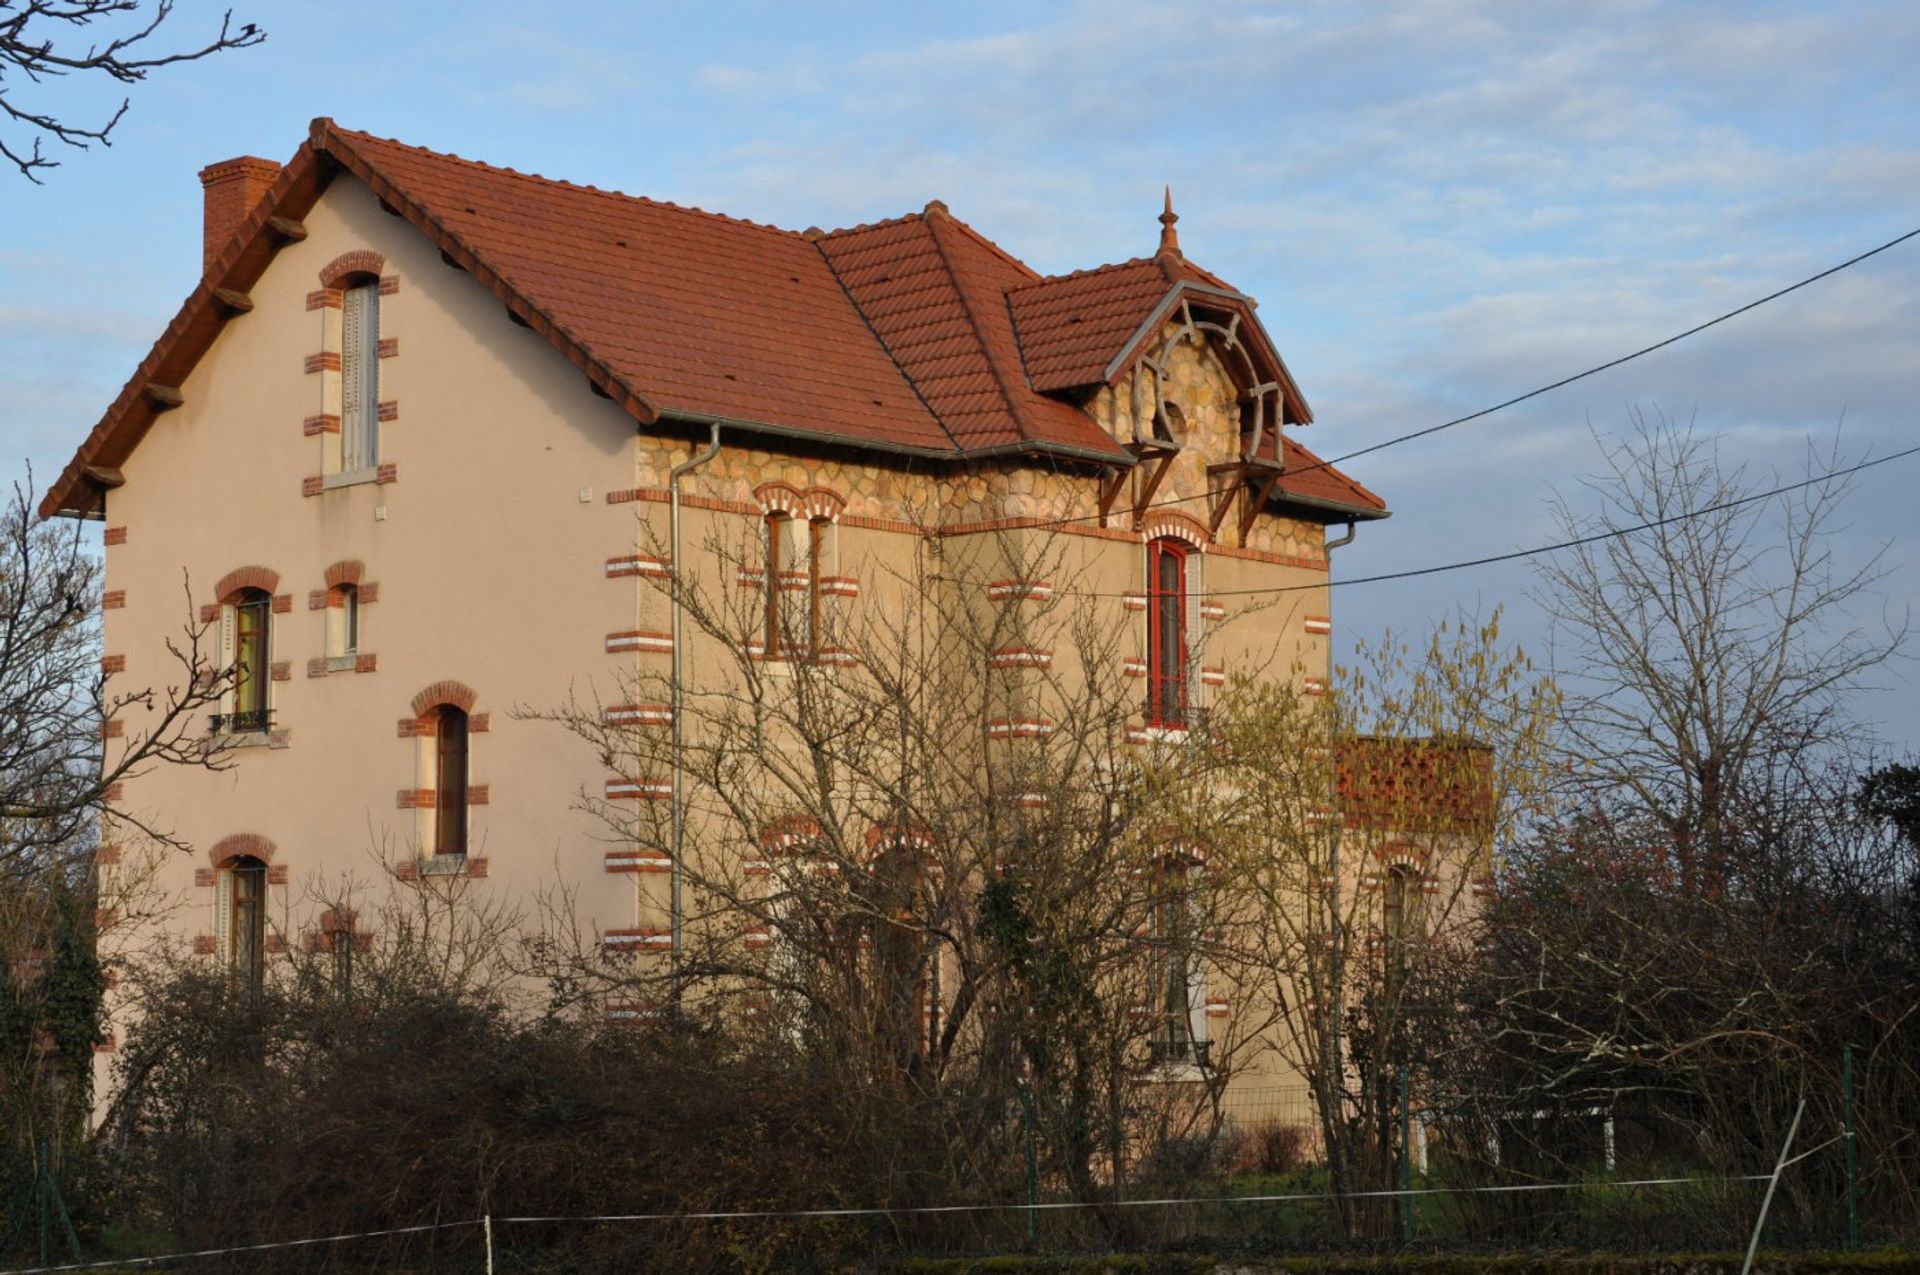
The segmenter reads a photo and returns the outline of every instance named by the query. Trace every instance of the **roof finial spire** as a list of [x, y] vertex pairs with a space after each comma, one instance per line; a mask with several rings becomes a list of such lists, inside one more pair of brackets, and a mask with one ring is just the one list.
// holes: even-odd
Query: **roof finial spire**
[[1178, 220], [1178, 216], [1173, 210], [1171, 201], [1170, 184], [1165, 189], [1163, 210], [1158, 219], [1162, 226], [1157, 255], [1170, 255], [1177, 258], [1181, 255], [1175, 224]]

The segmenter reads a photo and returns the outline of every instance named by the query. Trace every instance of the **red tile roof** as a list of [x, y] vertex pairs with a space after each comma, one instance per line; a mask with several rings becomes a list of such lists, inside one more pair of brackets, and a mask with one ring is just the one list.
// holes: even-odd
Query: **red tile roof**
[[1289, 437], [1283, 436], [1283, 475], [1276, 489], [1282, 498], [1313, 507], [1368, 516], [1384, 516], [1387, 506], [1382, 498]]
[[[324, 119], [241, 227], [47, 495], [42, 513], [77, 512], [91, 504], [88, 483], [106, 483], [164, 406], [148, 389], [181, 384], [230, 315], [215, 292], [245, 292], [264, 273], [291, 222], [305, 216], [337, 169], [351, 172], [645, 425], [666, 418], [728, 421], [757, 430], [855, 447], [953, 458], [993, 450], [1048, 452], [1126, 464], [1131, 457], [1084, 412], [1055, 393], [1098, 385], [1140, 329], [1184, 286], [1234, 301], [1251, 321], [1251, 303], [1205, 272], [1173, 255], [1044, 280], [935, 203], [923, 213], [844, 231], [796, 233], [665, 203], [528, 175], [347, 130]], [[1378, 498], [1331, 469], [1303, 475], [1298, 494], [1380, 510]], [[1246, 327], [1269, 350], [1256, 321]]]

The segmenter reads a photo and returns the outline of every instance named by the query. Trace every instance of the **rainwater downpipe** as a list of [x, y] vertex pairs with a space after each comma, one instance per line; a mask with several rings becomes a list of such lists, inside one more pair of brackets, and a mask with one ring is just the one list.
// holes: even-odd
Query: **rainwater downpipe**
[[[1339, 1093], [1339, 1079], [1342, 1067], [1340, 1025], [1344, 1017], [1343, 940], [1341, 935], [1340, 844], [1343, 819], [1336, 817], [1331, 822], [1329, 865], [1329, 930], [1332, 937], [1332, 968], [1330, 972], [1330, 997], [1333, 1007], [1324, 1043], [1325, 1059], [1329, 1093]], [[1357, 521], [1348, 521], [1345, 535], [1325, 542], [1324, 549], [1330, 565], [1332, 550], [1351, 544], [1357, 535]]]
[[684, 475], [714, 459], [721, 449], [720, 422], [713, 421], [708, 449], [670, 469], [670, 577], [672, 584], [670, 703], [672, 744], [670, 862], [671, 956], [671, 1007], [678, 1015], [682, 998], [683, 931], [683, 849], [685, 826], [683, 791], [683, 718], [684, 700], [682, 628], [683, 594], [680, 481]]

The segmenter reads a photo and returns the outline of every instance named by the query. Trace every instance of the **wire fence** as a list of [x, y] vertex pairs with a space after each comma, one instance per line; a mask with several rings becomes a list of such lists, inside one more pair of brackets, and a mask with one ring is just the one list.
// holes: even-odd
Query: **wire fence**
[[[1204, 1100], [1201, 1119], [1164, 1122], [1138, 1144], [1131, 1168], [1076, 1194], [1054, 1175], [1034, 1170], [988, 1198], [830, 1202], [811, 1208], [638, 1209], [632, 1212], [499, 1214], [272, 1241], [6, 1267], [0, 1275], [148, 1269], [323, 1271], [345, 1270], [535, 1272], [667, 1268], [675, 1255], [730, 1248], [782, 1254], [779, 1269], [841, 1269], [846, 1255], [969, 1256], [1026, 1251], [1172, 1253], [1248, 1256], [1343, 1252], [1370, 1255], [1423, 1250], [1484, 1253], [1529, 1250], [1738, 1252], [1761, 1233], [1769, 1247], [1835, 1250], [1920, 1236], [1861, 1226], [1860, 1200], [1873, 1175], [1859, 1168], [1848, 1102], [1838, 1128], [1795, 1115], [1792, 1135], [1766, 1130], [1767, 1150], [1730, 1167], [1674, 1112], [1635, 1103], [1545, 1106], [1509, 1098], [1439, 1103], [1401, 1088], [1394, 1103], [1373, 1115], [1380, 1155], [1335, 1180], [1311, 1093], [1303, 1086], [1237, 1087]], [[1045, 1165], [1044, 1149], [1034, 1144], [1031, 1165]]]

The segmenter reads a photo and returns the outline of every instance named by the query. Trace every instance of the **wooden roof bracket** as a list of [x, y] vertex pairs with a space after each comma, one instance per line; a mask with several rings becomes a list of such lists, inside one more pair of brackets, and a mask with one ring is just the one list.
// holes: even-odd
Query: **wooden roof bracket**
[[1283, 470], [1277, 467], [1263, 478], [1256, 493], [1251, 496], [1243, 509], [1238, 529], [1239, 543], [1244, 547], [1255, 518], [1263, 510], [1283, 475]]
[[1162, 446], [1149, 449], [1141, 449], [1140, 456], [1142, 460], [1151, 459], [1157, 461], [1147, 475], [1143, 488], [1136, 492], [1129, 530], [1138, 531], [1143, 526], [1146, 511], [1152, 504], [1154, 496], [1178, 454], [1178, 446], [1168, 447]]
[[1244, 489], [1242, 481], [1250, 467], [1243, 462], [1208, 466], [1207, 471], [1209, 482], [1209, 510], [1208, 531], [1210, 540], [1217, 540], [1220, 528], [1235, 500]]

